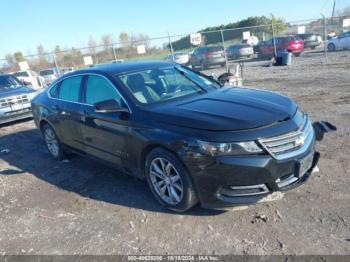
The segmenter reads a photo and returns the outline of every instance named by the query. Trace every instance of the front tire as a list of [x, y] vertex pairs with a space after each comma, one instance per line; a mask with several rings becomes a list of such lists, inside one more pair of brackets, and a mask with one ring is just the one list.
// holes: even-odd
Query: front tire
[[205, 61], [201, 61], [200, 66], [201, 71], [203, 71], [207, 69], [207, 65], [206, 65]]
[[54, 160], [60, 161], [66, 158], [66, 154], [55, 132], [52, 127], [48, 124], [44, 124], [42, 128], [42, 132], [45, 142], [47, 148], [49, 152]]
[[162, 206], [177, 212], [183, 212], [189, 209], [199, 202], [198, 201], [191, 178], [183, 164], [176, 155], [162, 148], [155, 148], [147, 155], [146, 162], [146, 169], [145, 171], [148, 184], [154, 196]]

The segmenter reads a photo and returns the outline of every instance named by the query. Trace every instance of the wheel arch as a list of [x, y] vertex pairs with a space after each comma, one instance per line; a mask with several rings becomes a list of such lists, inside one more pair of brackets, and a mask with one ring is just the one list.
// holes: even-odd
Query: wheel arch
[[51, 125], [49, 126], [53, 128], [51, 124], [45, 119], [41, 119], [39, 123], [39, 127], [40, 131], [43, 131], [43, 128], [45, 124]]
[[189, 171], [186, 165], [179, 155], [179, 152], [170, 146], [165, 145], [161, 143], [151, 143], [144, 147], [139, 156], [139, 164], [140, 170], [142, 174], [142, 177], [145, 178], [146, 160], [148, 154], [153, 150], [157, 148], [160, 148], [169, 152], [175, 155], [176, 157], [182, 164], [187, 171]]
[[142, 175], [143, 178], [145, 178], [145, 173], [144, 173], [146, 165], [146, 160], [147, 156], [153, 149], [157, 148], [161, 148], [177, 155], [177, 153], [171, 150], [165, 146], [159, 143], [151, 143], [153, 144], [149, 144], [145, 147], [144, 147], [139, 156], [139, 165]]

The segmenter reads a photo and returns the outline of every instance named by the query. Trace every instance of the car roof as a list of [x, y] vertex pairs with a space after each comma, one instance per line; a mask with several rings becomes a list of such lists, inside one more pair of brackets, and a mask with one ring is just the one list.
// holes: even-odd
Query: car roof
[[125, 73], [145, 70], [149, 69], [163, 67], [172, 66], [175, 64], [171, 62], [157, 61], [143, 61], [141, 62], [139, 61], [137, 62], [114, 63], [108, 64], [102, 64], [93, 66], [88, 68], [84, 68], [71, 73], [68, 75], [75, 75], [81, 73], [106, 73], [112, 75], [120, 74]]

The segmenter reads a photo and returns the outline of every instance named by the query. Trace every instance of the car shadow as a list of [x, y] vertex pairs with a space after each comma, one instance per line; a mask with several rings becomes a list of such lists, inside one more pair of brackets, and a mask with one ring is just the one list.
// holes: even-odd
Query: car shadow
[[[98, 201], [102, 201], [117, 205], [149, 211], [167, 213], [176, 215], [177, 214], [161, 206], [155, 199], [145, 182], [99, 163], [76, 155], [65, 161], [56, 161], [51, 158], [47, 150], [40, 133], [36, 128], [30, 130], [22, 131], [0, 137], [0, 149], [9, 149], [0, 154], [1, 159], [8, 163], [8, 168], [0, 169], [0, 175], [9, 176], [21, 175], [29, 173], [44, 181], [67, 191], [76, 193], [82, 196]], [[221, 210], [213, 210], [203, 209], [198, 205], [181, 215], [202, 216], [214, 216], [226, 212]]]
[[21, 123], [28, 122], [33, 120], [33, 117], [29, 116], [28, 117], [21, 119], [16, 120], [8, 122], [7, 122], [0, 124], [0, 128], [5, 127], [7, 127], [15, 125]]

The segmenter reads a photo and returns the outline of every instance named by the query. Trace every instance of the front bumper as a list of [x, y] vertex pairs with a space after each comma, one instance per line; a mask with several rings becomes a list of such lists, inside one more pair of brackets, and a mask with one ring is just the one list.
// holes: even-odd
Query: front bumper
[[[318, 162], [320, 157], [319, 153], [314, 151], [314, 141], [305, 153], [290, 159], [278, 160], [268, 155], [232, 156], [224, 156], [213, 158], [197, 158], [196, 165], [189, 168], [195, 185], [197, 194], [202, 206], [206, 208], [223, 208], [233, 206], [255, 204], [261, 201], [271, 193], [290, 190], [302, 184], [307, 181]], [[300, 174], [301, 164], [306, 157], [312, 161], [311, 165]]]
[[12, 110], [11, 107], [0, 108], [0, 124], [2, 124], [14, 121], [32, 117], [32, 113], [30, 104], [28, 103], [29, 104], [24, 104], [22, 107], [15, 110]]

